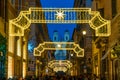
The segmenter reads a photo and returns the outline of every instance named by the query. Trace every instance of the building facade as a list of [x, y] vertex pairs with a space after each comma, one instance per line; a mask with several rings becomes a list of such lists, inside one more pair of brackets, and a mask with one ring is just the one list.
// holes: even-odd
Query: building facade
[[[84, 57], [80, 59], [79, 58], [77, 62], [78, 66], [77, 69], [79, 69], [79, 70], [78, 74], [82, 74], [86, 73], [91, 74], [92, 66], [91, 68], [92, 62], [91, 64], [92, 52], [92, 47], [91, 49], [92, 45], [92, 33], [93, 35], [92, 31], [94, 31], [90, 28], [89, 24], [77, 24], [76, 28], [74, 29], [73, 36], [73, 41], [78, 44], [79, 44], [80, 47], [84, 49]], [[74, 5], [75, 8], [90, 8], [91, 6], [91, 0], [75, 0]], [[83, 34], [84, 30], [86, 34]]]
[[[61, 38], [58, 32], [59, 31], [54, 31], [53, 36], [53, 42], [68, 42], [70, 39], [69, 31], [67, 29], [64, 34], [64, 36], [63, 41]], [[66, 60], [67, 51], [65, 50], [56, 50], [54, 54], [55, 55], [55, 59], [58, 60]], [[65, 43], [64, 45], [61, 45], [59, 46], [65, 48], [66, 47]], [[57, 46], [55, 47], [60, 47], [58, 46]]]
[[111, 34], [110, 36], [105, 38], [106, 37], [97, 37], [93, 43], [92, 57], [93, 63], [93, 73], [100, 77], [105, 76], [106, 79], [109, 80], [118, 80], [120, 79], [119, 74], [120, 74], [119, 71], [120, 67], [119, 69], [119, 53], [118, 55], [119, 50], [118, 45], [119, 47], [119, 37], [120, 39], [119, 30], [119, 24], [120, 20], [119, 19], [120, 11], [120, 7], [118, 3], [120, 2], [120, 0], [110, 0], [108, 1], [104, 0], [106, 1], [98, 0], [93, 0], [92, 5], [92, 9], [100, 12], [101, 15], [104, 19], [111, 20]]
[[[13, 8], [13, 5], [11, 1], [4, 0], [0, 1], [0, 33], [1, 37], [2, 40], [1, 39], [0, 41], [1, 43], [0, 44], [3, 46], [0, 46], [1, 51], [0, 49], [1, 54], [0, 58], [1, 62], [0, 75], [0, 77], [4, 78], [3, 77], [5, 78], [7, 76], [7, 72], [8, 71], [7, 67], [8, 69], [7, 64], [7, 60], [8, 60], [7, 56], [8, 50], [7, 52], [8, 48], [8, 44], [6, 43], [8, 43], [7, 38], [8, 40], [8, 23], [9, 19], [13, 19], [16, 15], [16, 10], [17, 9]], [[3, 40], [5, 41], [1, 41]]]
[[[7, 44], [6, 62], [5, 65], [6, 65], [5, 70], [6, 68], [5, 76], [6, 78], [21, 77], [25, 78], [27, 75], [28, 67], [27, 69], [28, 65], [28, 44], [29, 36], [28, 36], [30, 31], [29, 27], [25, 32], [25, 35], [23, 36], [9, 36], [8, 31], [9, 33], [9, 25], [8, 27], [9, 20], [14, 19], [18, 16], [21, 10], [28, 10], [29, 7], [36, 7], [40, 6], [40, 1], [38, 0], [16, 0], [18, 1], [14, 0], [3, 0], [5, 1], [0, 1], [0, 11], [1, 9], [0, 14], [3, 17], [0, 17], [0, 22], [1, 28], [0, 26], [0, 31], [4, 37], [5, 36], [6, 36], [8, 41], [7, 41], [6, 45]], [[45, 28], [43, 28], [45, 32], [45, 36], [47, 34], [46, 30], [45, 25], [43, 25], [41, 26]], [[37, 24], [33, 24], [32, 26], [36, 27]], [[4, 9], [5, 9], [5, 11], [1, 11]], [[34, 29], [33, 30], [34, 32]]]

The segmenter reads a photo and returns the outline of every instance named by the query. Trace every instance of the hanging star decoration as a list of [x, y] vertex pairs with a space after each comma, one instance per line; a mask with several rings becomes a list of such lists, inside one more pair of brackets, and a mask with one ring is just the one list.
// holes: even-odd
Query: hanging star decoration
[[63, 12], [60, 8], [60, 10], [56, 11], [58, 13], [54, 15], [56, 15], [56, 19], [59, 20], [63, 20], [64, 18], [64, 14], [65, 16], [64, 12], [64, 10]]

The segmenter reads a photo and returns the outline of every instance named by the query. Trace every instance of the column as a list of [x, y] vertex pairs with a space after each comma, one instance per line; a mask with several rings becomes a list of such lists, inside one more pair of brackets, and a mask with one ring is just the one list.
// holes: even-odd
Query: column
[[95, 43], [96, 42], [92, 41], [92, 73], [95, 74], [95, 70], [94, 63], [95, 65], [94, 53], [95, 47]]
[[28, 28], [26, 31], [25, 29], [25, 34], [22, 39], [22, 53], [23, 67], [23, 72], [22, 76], [25, 77], [27, 76], [28, 62], [28, 50], [27, 52], [28, 48], [27, 50], [28, 44], [28, 37], [30, 30]]
[[9, 36], [8, 41], [8, 51], [7, 60], [8, 58], [7, 65], [7, 78], [11, 78], [10, 77], [12, 78], [14, 75], [14, 60], [15, 56], [14, 58], [15, 52], [15, 37], [13, 36]]
[[39, 60], [36, 59], [36, 77], [40, 76], [39, 75]]

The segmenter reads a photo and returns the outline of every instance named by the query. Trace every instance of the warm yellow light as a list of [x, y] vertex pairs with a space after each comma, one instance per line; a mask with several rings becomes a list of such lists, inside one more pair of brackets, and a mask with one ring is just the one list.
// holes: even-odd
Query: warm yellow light
[[3, 56], [3, 52], [0, 51], [0, 57]]
[[[28, 11], [21, 11], [18, 17], [9, 21], [9, 35], [8, 52], [13, 53], [15, 52], [14, 47], [14, 40], [15, 40], [13, 36], [18, 36], [18, 37], [26, 35], [24, 34], [25, 30], [29, 28], [32, 22], [33, 23], [60, 23], [64, 24], [69, 23], [88, 23], [92, 29], [94, 29], [96, 34], [94, 35], [99, 36], [109, 36], [111, 33], [111, 24], [110, 20], [106, 20], [101, 17], [99, 12], [97, 11], [91, 11], [91, 9], [89, 8], [57, 8], [46, 8], [44, 9], [36, 7], [35, 8], [31, 7]], [[84, 56], [84, 50], [77, 45], [78, 44], [72, 43], [66, 43], [60, 42], [61, 46], [62, 44], [71, 45], [73, 46], [71, 47], [62, 48], [58, 47], [57, 49], [62, 50], [73, 50], [79, 58]], [[58, 44], [58, 42], [55, 43], [51, 42], [46, 42], [34, 50], [35, 51], [34, 54], [36, 56], [41, 56], [41, 53], [45, 50], [56, 50], [56, 48], [51, 46], [53, 46], [53, 44]], [[8, 77], [13, 76], [14, 74], [14, 70], [13, 59], [9, 57], [8, 62]], [[17, 55], [20, 56], [21, 56], [22, 46], [21, 47], [22, 41], [21, 43], [22, 37], [21, 40], [18, 41], [18, 45], [16, 46], [17, 51]], [[49, 17], [51, 17], [48, 19], [43, 18], [44, 16], [45, 15], [41, 13], [50, 13]], [[54, 17], [56, 16], [51, 14], [55, 13], [57, 12], [56, 17], [56, 18]], [[77, 17], [76, 19], [70, 18], [71, 16], [73, 17]], [[67, 15], [65, 19], [64, 20], [64, 15]], [[63, 14], [65, 13], [70, 13], [68, 14]], [[72, 14], [75, 13], [79, 15]], [[58, 20], [56, 20], [57, 17]], [[9, 61], [11, 60], [12, 62]], [[104, 31], [105, 29], [105, 33]], [[100, 31], [101, 30], [103, 31]]]
[[38, 60], [35, 61], [38, 63], [40, 63], [40, 61]]
[[10, 53], [14, 53], [15, 45], [14, 47], [15, 44], [14, 39], [15, 41], [15, 37], [13, 36], [9, 36], [9, 40], [8, 38], [9, 41], [8, 46], [8, 50]]
[[14, 72], [14, 67], [13, 58], [10, 56], [8, 56], [8, 78], [12, 78], [14, 75], [13, 76]]
[[73, 54], [70, 55], [73, 56]]
[[22, 47], [21, 42], [21, 38], [19, 36], [19, 39], [17, 41], [17, 56], [21, 56], [21, 51]]
[[60, 49], [61, 45], [60, 44], [57, 45]]
[[86, 35], [86, 31], [82, 31], [82, 34], [85, 35]]
[[97, 75], [98, 76], [99, 75], [98, 66], [96, 67]]
[[111, 51], [111, 59], [114, 59], [118, 57], [116, 53], [115, 55], [113, 48]]
[[27, 57], [27, 46], [26, 48], [27, 44], [23, 44], [23, 59], [26, 59]]
[[52, 68], [59, 67], [67, 67], [65, 68], [69, 69], [73, 66], [71, 62], [68, 60], [53, 60], [48, 63], [48, 67], [54, 69]]
[[27, 77], [26, 76], [26, 64], [27, 63], [23, 62], [23, 78]]
[[[60, 50], [71, 50], [75, 52], [77, 57], [83, 57], [84, 55], [84, 49], [80, 48], [81, 47], [77, 44], [73, 42], [46, 42], [39, 44], [38, 47], [34, 48], [34, 56], [41, 56], [41, 52], [42, 53], [46, 50], [57, 50], [55, 49]], [[70, 45], [72, 46], [62, 47], [60, 46], [63, 45]], [[58, 47], [55, 46], [56, 44], [57, 46]]]
[[61, 59], [59, 62], [60, 66], [62, 63]]
[[71, 72], [71, 76], [73, 76], [73, 70], [71, 70], [70, 74]]
[[61, 20], [64, 19], [64, 14], [65, 16], [64, 11], [61, 10], [57, 11], [56, 10], [57, 14], [54, 14], [58, 16], [55, 18]]
[[61, 71], [66, 72], [68, 69], [65, 67], [55, 67], [52, 69], [56, 72]]

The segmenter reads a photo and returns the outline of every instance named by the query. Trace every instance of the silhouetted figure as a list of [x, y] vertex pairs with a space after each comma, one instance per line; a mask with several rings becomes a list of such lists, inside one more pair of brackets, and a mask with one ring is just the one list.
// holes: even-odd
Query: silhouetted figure
[[103, 74], [101, 77], [101, 80], [106, 80], [105, 76]]

